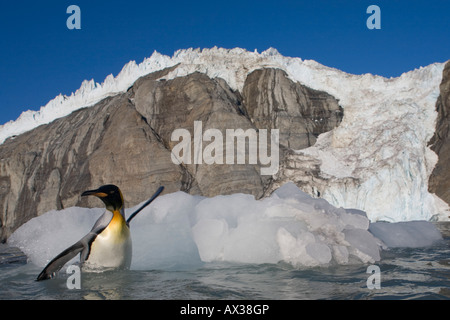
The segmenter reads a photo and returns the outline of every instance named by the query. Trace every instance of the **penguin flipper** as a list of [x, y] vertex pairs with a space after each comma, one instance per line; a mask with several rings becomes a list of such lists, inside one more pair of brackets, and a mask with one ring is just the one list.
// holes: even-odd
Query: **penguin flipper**
[[81, 264], [87, 259], [90, 253], [90, 248], [92, 243], [95, 239], [106, 227], [112, 219], [113, 215], [112, 213], [107, 211], [97, 220], [92, 229], [89, 233], [76, 243], [65, 250], [58, 255], [51, 261], [47, 265], [39, 275], [36, 280], [37, 281], [51, 279], [54, 275], [57, 272], [69, 261], [81, 252], [80, 260]]
[[54, 275], [57, 272], [70, 260], [83, 250], [84, 246], [85, 247], [81, 240], [65, 250], [57, 256], [49, 263], [47, 265], [42, 271], [37, 278], [36, 281], [51, 279]]
[[133, 213], [130, 216], [127, 220], [126, 223], [128, 227], [130, 223], [133, 218], [142, 210], [157, 198], [161, 193], [164, 189], [164, 186], [160, 186], [158, 189], [149, 200], [145, 202], [142, 206]]

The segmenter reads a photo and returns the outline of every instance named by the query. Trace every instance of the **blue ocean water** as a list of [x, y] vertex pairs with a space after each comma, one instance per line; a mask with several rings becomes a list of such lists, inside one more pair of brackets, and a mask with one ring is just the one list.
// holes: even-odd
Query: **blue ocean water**
[[183, 271], [149, 270], [110, 271], [101, 273], [81, 273], [80, 289], [69, 289], [67, 285], [70, 275], [62, 272], [54, 279], [41, 282], [34, 281], [41, 269], [27, 262], [27, 258], [17, 249], [0, 244], [0, 299], [39, 300], [124, 299], [203, 300], [285, 300], [314, 299], [351, 300], [373, 299], [450, 299], [450, 223], [437, 223], [445, 239], [429, 247], [421, 248], [396, 248], [382, 251], [381, 258], [376, 264], [379, 268], [379, 289], [368, 287], [368, 279], [373, 275], [367, 272], [368, 265], [339, 265], [299, 269], [285, 263], [271, 264], [259, 264], [205, 263], [202, 267]]

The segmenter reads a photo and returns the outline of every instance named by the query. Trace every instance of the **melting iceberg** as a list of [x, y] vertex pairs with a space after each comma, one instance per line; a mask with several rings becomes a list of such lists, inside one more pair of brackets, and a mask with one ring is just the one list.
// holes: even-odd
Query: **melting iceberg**
[[[370, 263], [380, 260], [380, 249], [391, 241], [385, 241], [386, 232], [378, 232], [380, 228], [372, 229], [368, 218], [363, 211], [351, 209], [336, 208], [323, 199], [315, 199], [300, 190], [291, 182], [276, 190], [270, 197], [256, 201], [252, 195], [236, 194], [209, 198], [194, 196], [181, 192], [163, 195], [142, 211], [131, 223], [133, 246], [133, 259], [131, 268], [137, 270], [177, 270], [200, 266], [206, 262], [223, 261], [241, 263], [276, 263], [283, 261], [297, 267], [310, 267], [337, 264]], [[20, 248], [34, 264], [42, 267], [52, 258], [86, 234], [104, 209], [69, 208], [61, 211], [52, 211], [31, 220], [18, 229], [9, 239], [9, 244]], [[426, 239], [431, 234], [432, 224], [425, 222], [414, 230], [413, 239], [424, 227], [431, 232], [424, 235]], [[437, 240], [437, 235], [433, 234], [432, 241]], [[406, 238], [403, 241], [415, 244]]]
[[383, 239], [384, 244], [390, 248], [403, 247], [415, 248], [420, 247], [426, 247], [431, 245], [435, 242], [442, 239], [442, 236], [438, 229], [431, 223], [424, 221], [411, 221], [407, 222], [390, 223], [384, 222], [371, 223], [369, 230], [372, 234], [381, 239]]

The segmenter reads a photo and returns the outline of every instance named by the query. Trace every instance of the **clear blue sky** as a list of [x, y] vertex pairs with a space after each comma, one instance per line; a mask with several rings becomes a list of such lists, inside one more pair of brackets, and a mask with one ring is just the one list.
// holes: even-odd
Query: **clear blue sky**
[[[16, 119], [24, 110], [37, 110], [60, 93], [69, 95], [79, 88], [84, 78], [102, 82], [108, 74], [117, 75], [125, 64], [131, 60], [138, 62], [151, 55], [154, 50], [171, 56], [176, 49], [220, 47], [228, 48], [241, 47], [252, 51], [257, 48], [259, 52], [274, 46], [283, 55], [315, 60], [325, 65], [356, 74], [369, 73], [392, 77], [421, 66], [450, 59], [450, 0], [444, 0], [339, 0], [251, 1], [241, 0], [213, 1], [157, 1], [51, 0], [25, 1], [2, 1], [0, 8], [0, 124]], [[71, 3], [81, 7], [81, 30], [69, 30], [66, 26], [67, 15], [66, 10]], [[381, 8], [381, 30], [369, 30], [366, 26], [367, 15], [366, 10], [373, 3]]]

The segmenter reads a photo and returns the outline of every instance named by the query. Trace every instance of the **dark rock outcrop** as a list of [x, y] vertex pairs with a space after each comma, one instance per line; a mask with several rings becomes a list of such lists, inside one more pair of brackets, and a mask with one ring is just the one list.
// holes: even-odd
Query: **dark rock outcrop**
[[[203, 132], [211, 127], [225, 133], [225, 129], [280, 129], [281, 148], [303, 148], [313, 144], [317, 135], [330, 130], [339, 124], [342, 117], [342, 110], [335, 99], [328, 94], [310, 89], [289, 80], [281, 70], [271, 69], [255, 71], [249, 76], [242, 93], [233, 91], [223, 79], [212, 79], [204, 74], [198, 73], [165, 81], [159, 79], [177, 66], [139, 78], [127, 92], [103, 100], [94, 106], [78, 110], [67, 116], [6, 141], [0, 147], [0, 240], [5, 241], [12, 232], [31, 218], [51, 210], [75, 206], [100, 206], [99, 200], [81, 198], [80, 194], [85, 190], [109, 183], [117, 184], [122, 189], [127, 206], [133, 206], [147, 199], [159, 185], [164, 185], [168, 193], [180, 190], [193, 194], [209, 196], [242, 192], [253, 195], [257, 198], [263, 197], [270, 189], [274, 177], [260, 175], [261, 164], [213, 164], [209, 165], [187, 164], [176, 164], [171, 161], [172, 149], [178, 142], [171, 139], [175, 129], [186, 129], [194, 136], [194, 121], [201, 121]], [[285, 161], [286, 152], [280, 152], [280, 163]], [[210, 143], [204, 142], [203, 149]]]
[[429, 191], [434, 193], [449, 204], [450, 204], [450, 61], [448, 61], [444, 68], [442, 81], [440, 85], [440, 94], [436, 103], [436, 110], [438, 113], [438, 117], [436, 123], [436, 130], [434, 135], [430, 141], [430, 147], [438, 156], [438, 161], [429, 179]]
[[279, 69], [261, 69], [253, 72], [247, 77], [243, 91], [244, 103], [248, 114], [253, 123], [260, 128], [280, 128], [280, 145], [290, 149], [303, 149], [313, 145], [319, 134], [329, 131], [339, 125], [343, 117], [343, 109], [338, 105], [338, 101], [326, 92], [314, 90], [290, 80], [285, 72]]
[[[225, 132], [227, 128], [247, 130], [255, 126], [239, 111], [240, 99], [239, 94], [232, 91], [222, 79], [212, 79], [201, 73], [195, 73], [185, 77], [181, 77], [168, 81], [159, 81], [143, 78], [137, 81], [133, 87], [135, 107], [148, 120], [149, 124], [160, 138], [167, 149], [172, 150], [179, 140], [172, 141], [172, 133], [177, 129], [185, 129], [189, 131], [192, 140], [194, 136], [194, 121], [201, 121], [202, 127], [201, 134], [212, 127], [221, 131], [225, 140]], [[264, 181], [259, 172], [259, 165], [251, 165], [225, 164], [200, 165], [193, 162], [194, 150], [192, 150], [191, 164], [185, 164], [186, 169], [195, 180], [191, 193], [195, 193], [208, 196], [241, 192], [261, 197], [264, 192]], [[223, 155], [225, 155], [226, 141], [223, 142]], [[203, 142], [204, 146], [210, 142]]]
[[54, 209], [60, 209], [71, 206], [100, 205], [95, 200], [80, 198], [80, 191], [90, 189], [95, 186], [110, 183], [120, 185], [129, 203], [134, 204], [145, 199], [158, 185], [166, 185], [168, 192], [185, 189], [190, 178], [182, 167], [174, 166], [165, 160], [170, 157], [170, 152], [161, 145], [155, 135], [142, 116], [138, 114], [125, 94], [105, 100], [93, 107], [76, 111], [67, 117], [59, 119], [48, 125], [44, 125], [4, 143], [0, 149], [0, 179], [3, 183], [0, 204], [2, 220], [2, 237], [8, 236], [14, 229], [35, 216]]

